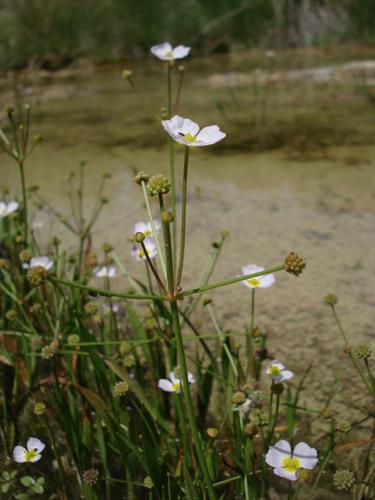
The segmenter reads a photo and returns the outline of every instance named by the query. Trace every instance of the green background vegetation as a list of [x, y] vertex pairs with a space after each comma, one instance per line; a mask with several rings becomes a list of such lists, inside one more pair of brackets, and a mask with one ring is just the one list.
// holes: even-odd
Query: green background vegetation
[[165, 0], [0, 0], [0, 68], [21, 68], [31, 64], [53, 69], [70, 63], [78, 58], [88, 57], [97, 62], [115, 61], [127, 57], [141, 57], [151, 45], [165, 40], [188, 43], [206, 53], [229, 50], [232, 45], [275, 47], [307, 46], [352, 40], [371, 42], [375, 37], [375, 2], [371, 0], [187, 0], [180, 2]]

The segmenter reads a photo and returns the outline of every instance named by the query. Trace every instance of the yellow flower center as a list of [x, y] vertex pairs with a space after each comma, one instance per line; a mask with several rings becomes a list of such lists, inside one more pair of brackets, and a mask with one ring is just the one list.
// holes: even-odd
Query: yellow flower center
[[138, 255], [138, 256], [143, 258], [144, 256], [145, 258], [145, 253], [142, 248], [140, 250], [139, 248]]
[[165, 57], [173, 57], [173, 53], [172, 51], [168, 51], [164, 53]]
[[271, 366], [269, 370], [271, 375], [275, 376], [277, 377], [281, 375], [281, 370], [276, 366]]
[[179, 392], [180, 390], [181, 385], [180, 382], [176, 382], [172, 384], [172, 388], [173, 392]]
[[255, 286], [260, 286], [261, 282], [260, 280], [256, 278], [251, 278], [253, 279], [248, 279], [247, 281], [250, 285]]
[[184, 139], [189, 142], [194, 142], [196, 141], [196, 137], [190, 134], [191, 133], [187, 133], [185, 134], [184, 135]]
[[25, 452], [25, 459], [26, 461], [30, 461], [34, 459], [37, 455], [37, 451], [33, 449]]
[[283, 469], [284, 469], [289, 472], [294, 472], [298, 469], [300, 468], [300, 460], [294, 457], [286, 457], [283, 461], [282, 465]]

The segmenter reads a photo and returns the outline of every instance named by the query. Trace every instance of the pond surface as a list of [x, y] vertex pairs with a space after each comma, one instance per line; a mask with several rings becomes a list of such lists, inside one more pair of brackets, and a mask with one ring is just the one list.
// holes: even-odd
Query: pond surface
[[[321, 387], [321, 381], [327, 377], [349, 383], [353, 374], [341, 368], [345, 355], [328, 307], [321, 301], [328, 292], [339, 295], [338, 308], [350, 339], [355, 343], [374, 340], [375, 323], [375, 225], [375, 146], [325, 147], [307, 155], [295, 154], [288, 149], [259, 153], [227, 150], [213, 147], [193, 150], [190, 165], [187, 251], [184, 289], [195, 285], [212, 243], [224, 228], [230, 232], [213, 278], [217, 280], [237, 275], [244, 264], [253, 263], [267, 267], [281, 264], [289, 251], [295, 251], [306, 257], [309, 266], [299, 279], [280, 272], [273, 288], [256, 291], [257, 323], [269, 336], [270, 355], [278, 358], [299, 374], [313, 362], [310, 398], [316, 404], [324, 404], [330, 387]], [[129, 269], [142, 278], [145, 268], [131, 261], [129, 240], [134, 223], [146, 217], [139, 187], [133, 181], [133, 169], [168, 174], [165, 134], [158, 122], [142, 108], [144, 103], [157, 113], [164, 101], [163, 82], [143, 73], [138, 84], [143, 93], [138, 96], [120, 76], [120, 72], [108, 71], [71, 79], [44, 81], [35, 100], [36, 123], [34, 127], [44, 138], [27, 165], [28, 183], [40, 185], [41, 194], [59, 210], [68, 211], [66, 177], [83, 160], [87, 161], [85, 195], [87, 205], [91, 207], [102, 173], [112, 174], [106, 194], [110, 200], [94, 229], [94, 247], [99, 252], [103, 241], [111, 242]], [[242, 285], [238, 284], [211, 294], [224, 328], [238, 331], [248, 324], [250, 294]], [[220, 123], [211, 89], [197, 84], [192, 76], [187, 79], [191, 88], [182, 99], [180, 113], [204, 124]], [[2, 185], [8, 185], [15, 193], [19, 192], [18, 172], [8, 158], [1, 154], [0, 172]], [[38, 212], [34, 221], [44, 220], [44, 226], [36, 231], [43, 245], [49, 234], [61, 233], [61, 227]], [[182, 167], [182, 148], [175, 147], [179, 186]], [[211, 329], [204, 310], [198, 309], [196, 317]], [[122, 278], [117, 278], [113, 286], [122, 287]], [[66, 244], [72, 245], [72, 238], [66, 234]], [[32, 85], [27, 89], [30, 94], [37, 92]], [[4, 103], [10, 97], [4, 92]]]

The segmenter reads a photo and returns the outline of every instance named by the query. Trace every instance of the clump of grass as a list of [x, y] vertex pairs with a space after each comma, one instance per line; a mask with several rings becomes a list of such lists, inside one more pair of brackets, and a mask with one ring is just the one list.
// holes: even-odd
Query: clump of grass
[[[339, 451], [347, 446], [354, 448], [359, 445], [342, 438], [355, 428], [374, 419], [373, 411], [363, 406], [363, 419], [359, 422], [343, 421], [328, 404], [323, 408], [308, 408], [301, 403], [301, 394], [305, 391], [311, 366], [303, 373], [295, 373], [268, 353], [267, 336], [259, 327], [256, 314], [256, 289], [273, 286], [278, 272], [288, 272], [294, 280], [304, 272], [306, 260], [293, 251], [272, 268], [249, 265], [240, 270], [233, 268], [233, 277], [217, 282], [211, 280], [228, 233], [224, 230], [214, 245], [194, 288], [184, 289], [184, 259], [189, 240], [186, 230], [189, 165], [194, 147], [212, 146], [226, 136], [217, 126], [201, 128], [191, 121], [172, 114], [178, 111], [178, 99], [173, 91], [177, 51], [165, 50], [167, 101], [162, 124], [168, 134], [169, 177], [138, 172], [135, 177], [149, 220], [134, 227], [131, 253], [145, 272], [132, 277], [109, 242], [103, 245], [100, 253], [93, 250], [92, 230], [107, 200], [104, 196], [105, 175], [92, 213], [85, 210], [84, 186], [85, 164], [67, 179], [71, 212], [63, 215], [37, 189], [27, 185], [27, 161], [39, 139], [31, 135], [29, 106], [18, 123], [11, 107], [8, 111], [10, 134], [1, 133], [1, 146], [14, 160], [20, 171], [22, 197], [18, 203], [6, 192], [1, 206], [0, 304], [2, 315], [0, 339], [1, 396], [0, 431], [4, 467], [0, 481], [1, 492], [11, 498], [21, 499], [35, 496], [94, 499], [137, 498], [164, 499], [270, 498], [274, 488], [285, 498], [314, 498], [320, 487], [332, 488], [356, 498], [372, 498], [375, 474], [372, 430], [368, 430], [360, 469], [354, 467]], [[244, 284], [244, 300], [250, 301], [248, 329], [242, 332], [226, 330], [215, 307], [214, 290], [238, 283]], [[74, 252], [65, 250], [63, 242], [55, 236], [43, 251], [30, 223], [29, 196], [66, 226], [78, 241]], [[335, 295], [324, 298], [331, 308], [349, 358], [369, 400], [375, 400], [375, 388], [370, 345], [351, 346], [337, 314]], [[177, 142], [185, 151], [181, 187], [176, 183], [174, 153]], [[198, 327], [195, 314], [199, 306], [205, 307], [212, 325], [209, 334]], [[320, 437], [310, 434], [308, 420], [321, 419], [326, 432]], [[124, 277], [120, 290], [114, 284], [119, 273]], [[181, 210], [177, 210], [177, 195], [181, 192]], [[180, 71], [177, 92], [183, 90]]]

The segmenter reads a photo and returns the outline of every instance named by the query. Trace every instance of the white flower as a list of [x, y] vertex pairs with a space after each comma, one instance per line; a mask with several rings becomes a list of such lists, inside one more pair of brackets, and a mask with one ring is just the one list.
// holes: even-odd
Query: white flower
[[[169, 379], [160, 379], [158, 382], [158, 387], [164, 391], [168, 392], [179, 393], [181, 392], [182, 384], [182, 379], [177, 377], [176, 376], [174, 372], [172, 371], [169, 375]], [[195, 379], [193, 374], [190, 372], [188, 372], [188, 380], [190, 385], [195, 383]]]
[[99, 266], [94, 268], [93, 272], [94, 272], [95, 277], [100, 278], [110, 278], [115, 277], [117, 273], [117, 269], [113, 266], [109, 267], [105, 266]]
[[22, 446], [16, 446], [13, 451], [13, 458], [17, 463], [31, 462], [33, 463], [39, 461], [41, 458], [41, 452], [45, 449], [45, 444], [38, 439], [31, 436], [26, 443], [27, 449]]
[[[143, 243], [145, 247], [150, 258], [151, 259], [153, 259], [157, 254], [157, 250], [156, 245], [153, 239], [146, 237], [143, 241]], [[131, 254], [137, 261], [141, 261], [146, 260], [146, 258], [145, 254], [141, 245], [134, 245], [132, 249]]]
[[218, 142], [224, 138], [227, 135], [221, 131], [217, 125], [207, 126], [200, 130], [199, 125], [191, 120], [176, 115], [169, 120], [163, 120], [162, 124], [167, 133], [176, 141], [187, 146], [206, 146], [214, 144]]
[[167, 42], [166, 42], [151, 47], [150, 52], [155, 56], [160, 59], [164, 61], [168, 61], [185, 58], [190, 52], [191, 48], [183, 45], [180, 45], [174, 48]]
[[15, 201], [12, 201], [8, 203], [2, 202], [0, 202], [0, 218], [1, 218], [5, 217], [14, 212], [19, 208], [19, 204]]
[[[242, 281], [244, 285], [250, 288], [267, 288], [273, 285], [275, 281], [274, 273], [264, 275], [252, 278]], [[245, 275], [253, 274], [264, 271], [264, 267], [261, 267], [254, 264], [250, 264], [242, 267], [241, 270], [242, 274]]]
[[275, 53], [273, 50], [268, 50], [265, 52], [265, 56], [268, 58], [274, 58], [276, 54]]
[[266, 372], [275, 382], [280, 383], [286, 380], [287, 380], [291, 379], [294, 375], [292, 371], [287, 370], [283, 364], [277, 360], [273, 360], [270, 365]]
[[35, 267], [40, 266], [44, 268], [48, 271], [53, 267], [53, 262], [52, 260], [45, 256], [41, 256], [37, 257], [32, 257], [28, 263], [23, 263], [23, 268], [28, 269]]
[[303, 442], [298, 443], [294, 448], [293, 453], [292, 454], [290, 445], [286, 440], [281, 440], [269, 448], [265, 459], [267, 464], [274, 468], [274, 474], [281, 477], [294, 481], [297, 479], [296, 472], [299, 469], [313, 469], [316, 465], [318, 461], [317, 450], [309, 446]]
[[[133, 234], [135, 234], [139, 232], [143, 233], [146, 237], [153, 237], [152, 229], [151, 224], [150, 222], [139, 222], [135, 224]], [[155, 228], [157, 232], [160, 230], [161, 225], [159, 221], [158, 220], [154, 220], [154, 222]]]

